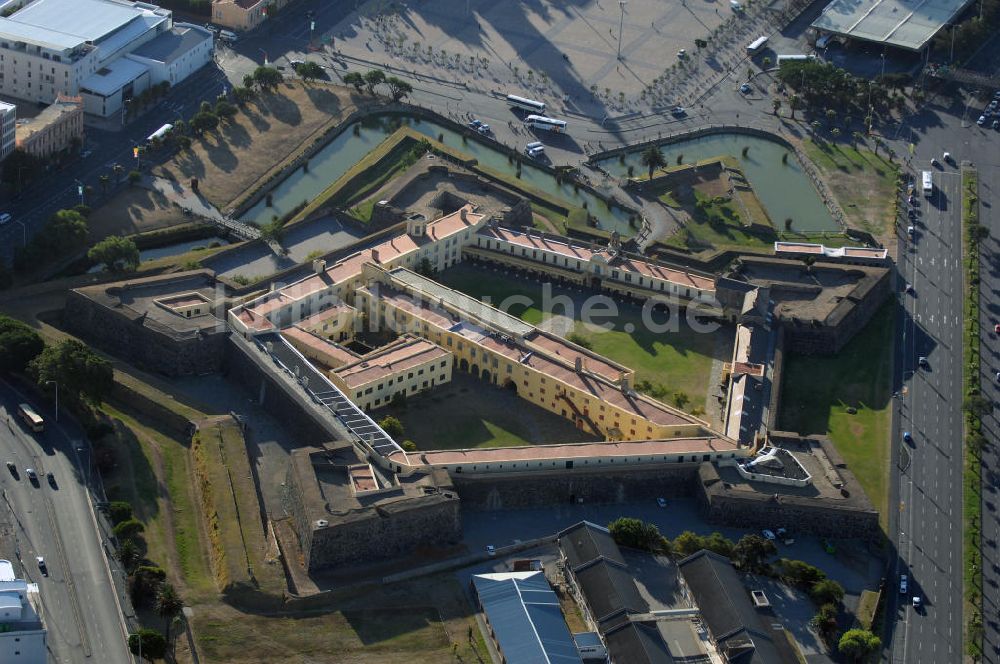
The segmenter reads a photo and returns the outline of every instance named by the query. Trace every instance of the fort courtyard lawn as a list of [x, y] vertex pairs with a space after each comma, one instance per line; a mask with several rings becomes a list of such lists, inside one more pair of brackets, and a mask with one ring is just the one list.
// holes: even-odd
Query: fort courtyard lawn
[[887, 496], [888, 452], [892, 400], [890, 368], [892, 359], [893, 305], [889, 303], [881, 308], [864, 329], [834, 357], [789, 356], [785, 365], [779, 421], [780, 429], [807, 434], [828, 434], [880, 514], [884, 524]]
[[[527, 322], [556, 333], [636, 371], [636, 380], [639, 387], [661, 401], [692, 411], [702, 408], [711, 386], [713, 359], [728, 360], [732, 349], [732, 328], [723, 328], [704, 332], [693, 329], [682, 315], [676, 326], [664, 331], [654, 330], [643, 320], [642, 307], [614, 302], [617, 315], [605, 315], [606, 306], [594, 306], [593, 325], [581, 321], [591, 292], [564, 288], [510, 275], [487, 268], [463, 263], [450, 268], [434, 277], [443, 285], [479, 298]], [[653, 314], [653, 322], [661, 324], [665, 321], [665, 314]]]

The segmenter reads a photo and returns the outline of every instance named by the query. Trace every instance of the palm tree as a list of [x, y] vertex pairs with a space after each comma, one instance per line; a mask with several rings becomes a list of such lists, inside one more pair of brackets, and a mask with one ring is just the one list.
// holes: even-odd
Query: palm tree
[[165, 619], [166, 624], [165, 637], [168, 642], [170, 637], [170, 625], [173, 619], [180, 614], [183, 608], [183, 602], [171, 584], [164, 583], [160, 589], [157, 595], [154, 608], [156, 612], [160, 617]]
[[791, 112], [790, 118], [793, 120], [795, 119], [795, 111], [801, 106], [801, 101], [798, 95], [792, 95], [790, 96], [788, 101]]
[[242, 81], [243, 83], [243, 87], [250, 89], [254, 89], [256, 82], [256, 80], [252, 74], [245, 74]]
[[142, 561], [142, 554], [137, 545], [133, 539], [125, 539], [118, 547], [116, 551], [116, 557], [121, 564], [126, 574], [131, 576]]
[[853, 131], [851, 134], [852, 143], [852, 147], [856, 148], [858, 143], [863, 139], [863, 134], [858, 131]]
[[652, 178], [654, 170], [658, 168], [663, 168], [667, 163], [665, 157], [656, 145], [650, 145], [641, 152], [640, 159], [640, 163], [648, 168], [648, 179]]
[[841, 134], [841, 130], [838, 128], [834, 127], [831, 131], [831, 136], [836, 140]]
[[772, 101], [773, 115], [777, 115], [779, 110], [781, 106], [781, 100], [779, 99], [774, 99]]

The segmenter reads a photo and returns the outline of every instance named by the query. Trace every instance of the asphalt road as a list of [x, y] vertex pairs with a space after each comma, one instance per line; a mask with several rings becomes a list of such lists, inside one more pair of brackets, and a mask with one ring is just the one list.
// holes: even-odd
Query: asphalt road
[[[3, 491], [4, 503], [0, 508], [6, 510], [14, 525], [20, 562], [13, 561], [18, 574], [39, 584], [43, 621], [48, 631], [49, 661], [61, 663], [105, 662], [112, 664], [132, 661], [126, 649], [121, 616], [80, 468], [87, 455], [78, 453], [74, 441], [82, 440], [82, 435], [70, 425], [64, 427], [54, 421], [51, 413], [39, 410], [46, 420], [46, 432], [39, 434], [30, 433], [16, 416], [16, 404], [26, 399], [8, 385], [0, 383], [0, 460], [14, 462], [18, 470], [17, 476], [0, 466], [0, 487]], [[49, 576], [41, 575], [35, 556], [44, 556]], [[37, 471], [40, 481], [31, 483], [24, 472], [29, 467]], [[51, 485], [44, 477], [47, 472], [53, 472], [55, 482]]]

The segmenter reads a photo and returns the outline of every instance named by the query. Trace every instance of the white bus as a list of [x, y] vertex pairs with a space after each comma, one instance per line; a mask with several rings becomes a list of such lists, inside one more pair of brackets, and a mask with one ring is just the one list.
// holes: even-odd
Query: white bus
[[787, 61], [801, 61], [814, 60], [816, 56], [812, 54], [807, 55], [803, 54], [791, 54], [787, 55], [777, 55], [777, 64], [780, 68], [781, 63]]
[[545, 112], [545, 105], [544, 103], [514, 95], [507, 95], [506, 100], [510, 106], [522, 109], [534, 113], [538, 113], [540, 114]]
[[18, 404], [18, 413], [29, 429], [35, 432], [42, 432], [44, 429], [44, 419], [34, 411], [30, 405], [24, 403]]
[[524, 124], [529, 127], [551, 131], [555, 133], [564, 133], [568, 124], [564, 121], [537, 115], [530, 115], [525, 118]]
[[747, 46], [747, 52], [749, 55], [753, 55], [760, 51], [768, 41], [768, 36], [761, 36], [757, 38]]
[[922, 171], [922, 186], [923, 192], [925, 196], [931, 196], [933, 192], [933, 176], [931, 171], [927, 170]]
[[146, 142], [151, 143], [157, 139], [163, 140], [172, 129], [173, 125], [169, 123], [162, 126], [152, 134], [146, 138]]

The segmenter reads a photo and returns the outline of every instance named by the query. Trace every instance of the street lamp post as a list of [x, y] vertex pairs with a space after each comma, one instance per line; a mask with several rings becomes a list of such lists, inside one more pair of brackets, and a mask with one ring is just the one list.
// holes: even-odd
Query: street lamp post
[[623, 26], [624, 16], [624, 10], [628, 0], [619, 0], [620, 9], [621, 11], [620, 22], [620, 26], [618, 40], [618, 48], [617, 59], [620, 60], [622, 59], [621, 51], [622, 41]]
[[58, 392], [58, 381], [47, 381], [46, 384], [55, 384], [55, 421], [58, 422], [59, 418]]

